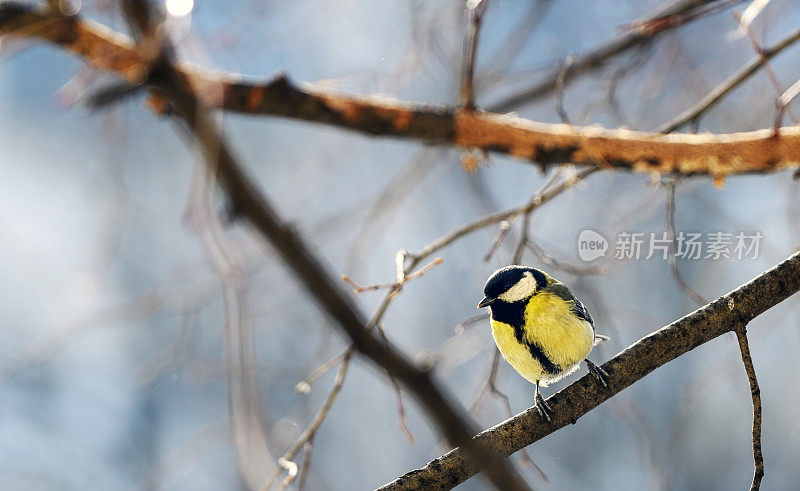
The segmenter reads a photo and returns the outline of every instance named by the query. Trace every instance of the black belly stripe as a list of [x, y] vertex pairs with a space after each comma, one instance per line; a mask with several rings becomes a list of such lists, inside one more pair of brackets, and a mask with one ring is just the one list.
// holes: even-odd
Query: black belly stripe
[[531, 356], [539, 362], [545, 372], [555, 375], [564, 371], [551, 361], [545, 354], [542, 348], [537, 344], [526, 339], [523, 326], [525, 322], [524, 316], [526, 301], [523, 300], [518, 302], [510, 303], [499, 301], [492, 304], [491, 309], [491, 315], [494, 320], [508, 324], [513, 327], [515, 337], [518, 342], [526, 346]]
[[516, 339], [522, 344], [526, 346], [532, 357], [540, 363], [544, 371], [550, 374], [554, 375], [562, 372], [562, 369], [552, 362], [545, 354], [539, 345], [524, 338], [524, 332], [522, 329], [515, 326], [514, 331]]

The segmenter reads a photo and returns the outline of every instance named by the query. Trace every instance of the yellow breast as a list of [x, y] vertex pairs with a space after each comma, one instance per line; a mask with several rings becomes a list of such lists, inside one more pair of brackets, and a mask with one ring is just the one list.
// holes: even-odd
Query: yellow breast
[[492, 330], [495, 341], [504, 358], [524, 377], [533, 383], [540, 382], [541, 386], [554, 382], [575, 370], [580, 362], [586, 358], [592, 348], [595, 334], [590, 323], [575, 316], [572, 312], [569, 304], [560, 298], [543, 291], [530, 299], [525, 309], [525, 339], [539, 347], [541, 351], [558, 369], [560, 373], [553, 374], [547, 373], [540, 362], [532, 356], [528, 346], [517, 341], [512, 325], [492, 320]]

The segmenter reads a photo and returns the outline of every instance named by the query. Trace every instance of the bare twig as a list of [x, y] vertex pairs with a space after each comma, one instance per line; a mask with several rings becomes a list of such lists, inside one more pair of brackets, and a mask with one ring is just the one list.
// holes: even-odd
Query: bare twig
[[[513, 223], [520, 215], [516, 214], [500, 222], [500, 230], [493, 241], [490, 249], [484, 258], [484, 262], [488, 262], [496, 251], [508, 233]], [[520, 264], [522, 256], [522, 249], [528, 236], [528, 225], [531, 214], [535, 208], [532, 208], [522, 213], [523, 219], [520, 236], [515, 247], [515, 251], [512, 257], [512, 264]], [[543, 196], [551, 191], [551, 187], [557, 182], [559, 177], [564, 173], [565, 165], [559, 165], [550, 177], [540, 189], [534, 194], [528, 203], [537, 203], [542, 204]], [[564, 184], [571, 186], [577, 182], [569, 177], [565, 177]], [[568, 188], [568, 187], [559, 187], [561, 193]], [[550, 195], [554, 196], [558, 193]]]
[[[510, 455], [576, 420], [608, 399], [659, 367], [701, 345], [748, 322], [800, 290], [800, 253], [796, 253], [784, 261], [745, 284], [699, 309], [646, 336], [624, 350], [601, 367], [610, 374], [608, 388], [600, 388], [592, 376], [586, 375], [548, 399], [554, 417], [552, 423], [543, 423], [534, 407], [474, 437], [504, 455]], [[385, 491], [415, 489], [425, 483], [425, 487], [439, 487], [448, 489], [464, 481], [476, 473], [476, 469], [463, 455], [460, 449], [455, 449], [431, 462], [423, 468], [412, 471], [380, 488]]]
[[[294, 457], [304, 446], [307, 442], [311, 440], [320, 426], [327, 416], [333, 404], [340, 392], [344, 382], [353, 352], [349, 350], [344, 356], [332, 388], [321, 408], [318, 411], [311, 422], [301, 434], [282, 456], [281, 460], [285, 462], [291, 462]], [[269, 490], [279, 478], [282, 468], [286, 468], [285, 464], [284, 466], [278, 466], [260, 488], [263, 491]]]
[[566, 59], [561, 68], [558, 75], [555, 86], [554, 91], [556, 111], [559, 116], [562, 123], [567, 124], [571, 124], [569, 117], [564, 108], [563, 103], [563, 97], [566, 74], [575, 62], [576, 55], [572, 52]]
[[495, 237], [492, 241], [490, 248], [485, 255], [483, 259], [484, 262], [488, 262], [499, 247], [502, 242], [508, 233], [511, 227], [511, 220], [504, 220], [500, 222], [499, 230]]
[[800, 93], [800, 79], [799, 79], [780, 95], [776, 101], [776, 114], [774, 126], [774, 132], [778, 134], [783, 115], [788, 106]]
[[[744, 30], [756, 54], [763, 54], [763, 48], [750, 24], [749, 20], [743, 19], [743, 15], [736, 11], [733, 12], [734, 17], [740, 25], [739, 31]], [[781, 97], [785, 92], [774, 71], [771, 67], [769, 62], [765, 62], [763, 68], [773, 86]], [[783, 115], [783, 111], [787, 109], [787, 103], [782, 105], [780, 96], [776, 101], [779, 113], [775, 115], [777, 123], [774, 126], [777, 132]], [[788, 107], [790, 116], [795, 124], [798, 124], [798, 117]], [[752, 2], [748, 10], [753, 6]], [[790, 87], [787, 91], [793, 89]]]
[[[623, 35], [583, 55], [577, 57], [571, 67], [565, 71], [563, 78], [564, 85], [574, 81], [578, 76], [586, 74], [603, 67], [616, 57], [634, 48], [640, 47], [648, 43], [657, 36], [668, 31], [669, 28], [676, 27], [683, 24], [660, 23], [661, 29], [627, 29]], [[532, 87], [507, 97], [488, 108], [494, 112], [504, 113], [515, 109], [549, 94], [556, 86], [561, 68], [557, 67], [553, 70], [542, 80]], [[652, 25], [652, 19], [666, 19], [690, 12], [698, 7], [703, 5], [716, 3], [716, 0], [679, 0], [669, 4], [650, 15], [647, 20], [631, 24], [645, 26]]]
[[[489, 372], [482, 388], [474, 400], [469, 410], [472, 414], [478, 409], [486, 395], [490, 393], [503, 408], [508, 419], [514, 415], [507, 395], [498, 389], [496, 385], [496, 379], [498, 371], [500, 359], [500, 351], [495, 347], [491, 363]], [[533, 461], [526, 449], [521, 449], [520, 454], [521, 460], [534, 471], [543, 482], [547, 483], [549, 479], [542, 469]]]
[[363, 258], [369, 247], [374, 243], [371, 239], [377, 235], [378, 228], [389, 221], [390, 215], [401, 209], [402, 202], [414, 195], [410, 191], [428, 175], [437, 165], [442, 163], [442, 157], [446, 152], [443, 148], [427, 147], [417, 152], [407, 165], [378, 193], [378, 197], [362, 222], [360, 229], [353, 240], [348, 262], [348, 270], [352, 270], [355, 258]]
[[[409, 443], [413, 444], [414, 440], [414, 436], [408, 427], [407, 422], [405, 408], [403, 401], [402, 393], [400, 385], [392, 374], [387, 373], [395, 391], [398, 415], [398, 426], [404, 434]], [[377, 331], [388, 346], [388, 339], [382, 326], [378, 323], [376, 326]]]
[[752, 32], [751, 23], [767, 5], [771, 0], [752, 0], [749, 5], [742, 14], [735, 13], [737, 21], [739, 24], [736, 34], [741, 36], [745, 31]]
[[399, 292], [404, 284], [419, 278], [432, 268], [442, 263], [443, 259], [441, 258], [436, 258], [436, 259], [413, 273], [404, 276], [399, 280], [395, 282], [386, 284], [379, 284], [364, 286], [360, 286], [355, 283], [346, 275], [342, 275], [342, 280], [352, 287], [355, 293], [361, 293], [366, 291], [370, 291], [382, 289], [391, 289], [395, 291], [395, 293]]
[[309, 474], [313, 450], [313, 441], [314, 437], [312, 435], [304, 445], [304, 457], [301, 465], [300, 474], [298, 480], [298, 491], [302, 491], [305, 489], [305, 485], [308, 474]]
[[466, 27], [462, 55], [460, 85], [459, 106], [469, 110], [475, 109], [474, 78], [475, 64], [480, 30], [482, 18], [488, 6], [489, 0], [467, 0], [466, 5], [467, 26]]
[[426, 258], [464, 236], [481, 229], [506, 220], [510, 220], [519, 215], [531, 212], [573, 186], [578, 182], [596, 171], [596, 167], [579, 171], [575, 179], [566, 180], [557, 186], [547, 190], [541, 194], [537, 194], [528, 202], [518, 207], [488, 215], [459, 228], [443, 236], [426, 246], [418, 252], [410, 255], [412, 267], [418, 264]]
[[488, 313], [484, 312], [475, 316], [473, 316], [457, 324], [454, 328], [454, 333], [457, 335], [463, 334], [464, 331], [471, 326], [489, 318]]
[[566, 272], [575, 275], [596, 275], [603, 274], [607, 271], [603, 265], [577, 265], [568, 263], [557, 259], [545, 251], [532, 240], [526, 240], [525, 245], [537, 258], [540, 262], [549, 268]]
[[674, 179], [666, 184], [667, 189], [666, 212], [666, 219], [667, 237], [669, 242], [668, 257], [671, 273], [675, 282], [681, 291], [689, 298], [699, 305], [703, 305], [708, 302], [686, 283], [679, 270], [676, 257], [677, 253], [676, 231], [675, 220], [675, 193], [678, 179]]
[[279, 468], [281, 468], [287, 471], [287, 475], [281, 483], [279, 489], [283, 491], [293, 482], [298, 473], [298, 465], [294, 462], [281, 457], [278, 461]]
[[398, 382], [392, 376], [390, 379], [395, 391], [398, 415], [398, 426], [410, 444], [413, 444], [415, 440], [413, 433], [409, 429], [407, 422], [405, 407], [403, 400], [401, 388]]
[[525, 246], [529, 241], [528, 237], [529, 233], [530, 213], [524, 213], [522, 223], [520, 229], [520, 236], [513, 252], [511, 264], [521, 264], [524, 256]]
[[746, 324], [743, 323], [735, 330], [741, 354], [742, 360], [748, 379], [751, 394], [753, 410], [752, 437], [752, 444], [754, 464], [754, 473], [751, 486], [751, 490], [758, 490], [765, 473], [764, 466], [764, 462], [761, 447], [761, 439], [762, 407], [759, 387], [752, 359], [750, 352], [746, 329]]
[[622, 31], [638, 31], [653, 34], [668, 29], [674, 28], [730, 7], [745, 0], [712, 0], [710, 2], [686, 9], [681, 12], [668, 15], [664, 15], [641, 21], [637, 21], [633, 23], [621, 26]]
[[489, 68], [497, 72], [501, 72], [505, 73], [514, 60], [518, 58], [523, 51], [525, 45], [533, 35], [537, 32], [536, 29], [545, 16], [548, 11], [553, 4], [550, 0], [537, 0], [533, 2], [528, 2], [528, 10], [526, 14], [520, 17], [516, 25], [513, 29], [508, 30], [506, 37], [491, 54], [487, 57]]
[[304, 379], [296, 384], [295, 388], [296, 392], [305, 394], [310, 392], [310, 386], [337, 365], [352, 352], [352, 346], [348, 346], [344, 351], [331, 358], [316, 369]]
[[754, 74], [768, 61], [779, 53], [800, 40], [800, 27], [780, 41], [769, 47], [764, 48], [747, 63], [721, 83], [693, 106], [687, 109], [672, 120], [658, 127], [653, 131], [663, 133], [669, 133], [698, 118], [698, 116], [712, 107], [724, 97]]

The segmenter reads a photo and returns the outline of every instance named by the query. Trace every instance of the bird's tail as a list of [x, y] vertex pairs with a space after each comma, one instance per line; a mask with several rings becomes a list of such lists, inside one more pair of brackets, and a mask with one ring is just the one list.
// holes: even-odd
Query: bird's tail
[[611, 338], [608, 336], [600, 334], [595, 333], [595, 337], [593, 343], [593, 347], [596, 346], [605, 341], [609, 341]]

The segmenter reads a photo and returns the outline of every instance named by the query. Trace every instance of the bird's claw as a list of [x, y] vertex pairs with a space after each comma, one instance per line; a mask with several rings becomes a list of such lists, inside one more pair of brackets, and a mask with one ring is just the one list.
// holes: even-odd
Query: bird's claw
[[604, 387], [608, 387], [608, 383], [607, 381], [608, 377], [608, 373], [604, 369], [590, 361], [591, 360], [586, 359], [587, 366], [589, 371], [598, 381]]
[[550, 416], [551, 410], [550, 406], [546, 402], [541, 395], [537, 392], [535, 396], [535, 406], [540, 416], [548, 422], [552, 421]]

